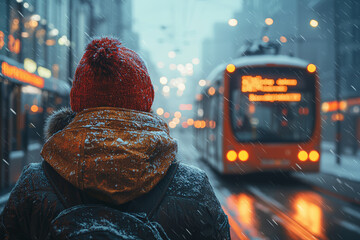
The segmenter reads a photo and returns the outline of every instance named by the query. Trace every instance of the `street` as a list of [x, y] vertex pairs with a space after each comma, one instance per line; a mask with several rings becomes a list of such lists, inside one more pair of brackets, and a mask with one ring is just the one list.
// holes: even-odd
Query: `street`
[[[255, 174], [243, 176], [222, 176], [217, 173], [204, 162], [198, 159], [196, 151], [192, 145], [192, 141], [190, 131], [180, 130], [172, 133], [179, 142], [179, 160], [198, 167], [206, 172], [221, 204], [228, 217], [231, 228], [232, 239], [360, 239], [360, 205], [358, 200], [360, 183], [337, 178], [327, 174], [310, 174], [306, 175], [299, 173], [293, 175], [269, 173]], [[342, 191], [337, 185], [343, 185], [343, 180], [348, 187]], [[319, 176], [323, 179], [322, 183], [317, 180]]]

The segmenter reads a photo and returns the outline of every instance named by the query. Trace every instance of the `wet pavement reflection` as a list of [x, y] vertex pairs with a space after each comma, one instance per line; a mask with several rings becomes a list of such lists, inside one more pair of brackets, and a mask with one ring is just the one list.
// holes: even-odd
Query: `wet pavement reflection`
[[[268, 185], [251, 182], [245, 182], [245, 187], [240, 192], [231, 194], [225, 198], [225, 202], [222, 202], [224, 210], [227, 212], [232, 229], [232, 239], [336, 239], [360, 239], [359, 216], [360, 212], [360, 208], [329, 196], [325, 196], [312, 190], [310, 186], [302, 186], [294, 179], [289, 180], [294, 184], [283, 184], [272, 182]], [[353, 213], [347, 215], [345, 211]]]

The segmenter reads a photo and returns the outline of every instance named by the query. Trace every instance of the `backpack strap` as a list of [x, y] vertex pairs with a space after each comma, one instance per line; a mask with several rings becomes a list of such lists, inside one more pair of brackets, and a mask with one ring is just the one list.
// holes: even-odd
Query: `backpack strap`
[[65, 209], [72, 207], [68, 204], [68, 202], [58, 188], [56, 183], [54, 181], [55, 175], [57, 178], [58, 174], [45, 160], [44, 162], [43, 160], [42, 165], [45, 175], [49, 182], [57, 197], [60, 201], [64, 208]]
[[[166, 194], [166, 190], [167, 191], [175, 175], [178, 168], [178, 162], [174, 161], [170, 166], [166, 174], [162, 180], [149, 192], [127, 203], [120, 205], [111, 205], [110, 207], [123, 211], [128, 212], [138, 212], [136, 213], [145, 212], [150, 220], [158, 208]], [[66, 210], [74, 205], [83, 204], [87, 202], [87, 198], [89, 198], [84, 192], [76, 188], [69, 183], [64, 179], [44, 160], [42, 164], [46, 176], [56, 195], [59, 200]], [[67, 184], [68, 188], [72, 188], [70, 190], [72, 196], [68, 196], [60, 191], [57, 184]], [[70, 202], [75, 202], [75, 204], [71, 204]], [[104, 204], [108, 206], [110, 204]]]
[[[155, 186], [155, 190], [158, 189], [159, 189], [160, 194], [158, 196], [157, 194], [159, 193], [154, 193], [150, 192], [150, 198], [155, 198], [156, 201], [151, 210], [148, 214], [149, 219], [151, 219], [153, 215], [158, 208], [166, 194], [167, 191], [172, 181], [175, 176], [178, 167], [178, 163], [176, 162], [175, 162], [170, 165], [170, 166], [167, 173], [164, 178], [159, 184], [162, 184], [156, 188]], [[146, 200], [149, 201], [149, 199]]]

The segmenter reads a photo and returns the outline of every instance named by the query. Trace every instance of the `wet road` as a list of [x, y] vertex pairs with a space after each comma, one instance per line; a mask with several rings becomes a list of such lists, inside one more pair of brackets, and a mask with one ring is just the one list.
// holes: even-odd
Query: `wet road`
[[335, 239], [360, 240], [360, 204], [348, 198], [314, 186], [304, 181], [298, 175], [264, 174], [255, 174], [244, 176], [221, 176], [215, 172], [202, 161], [198, 159], [196, 152], [192, 145], [192, 139], [184, 133], [174, 132], [173, 134], [179, 141], [179, 159], [183, 161], [194, 165], [206, 171], [224, 210], [229, 217], [232, 239]]

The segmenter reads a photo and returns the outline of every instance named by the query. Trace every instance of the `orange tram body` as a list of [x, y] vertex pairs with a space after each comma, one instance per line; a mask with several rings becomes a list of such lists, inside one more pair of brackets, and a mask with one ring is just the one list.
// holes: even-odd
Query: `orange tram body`
[[207, 84], [198, 95], [195, 110], [195, 145], [203, 160], [209, 163], [214, 169], [224, 174], [244, 174], [254, 172], [273, 171], [300, 172], [319, 172], [320, 151], [320, 102], [319, 81], [316, 66], [298, 58], [278, 55], [264, 55], [262, 56], [246, 56], [236, 60], [231, 64], [218, 66], [209, 76], [206, 80]]

